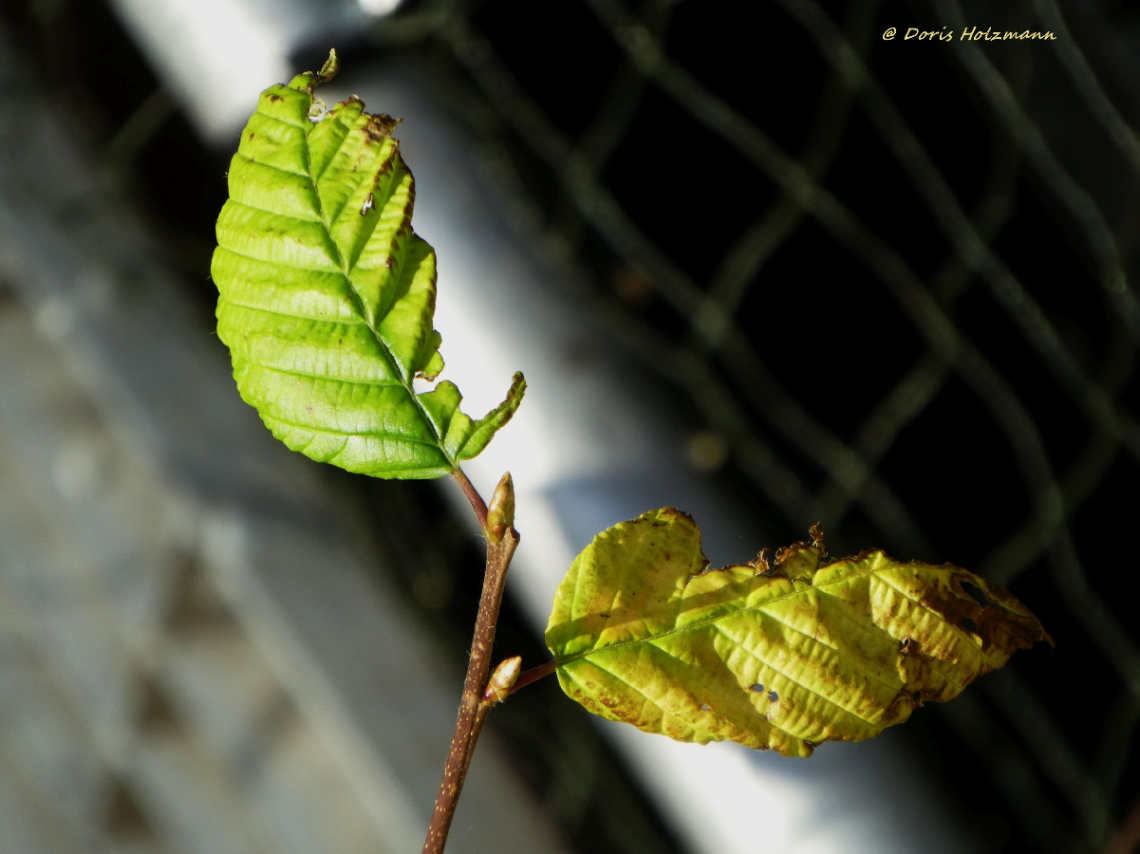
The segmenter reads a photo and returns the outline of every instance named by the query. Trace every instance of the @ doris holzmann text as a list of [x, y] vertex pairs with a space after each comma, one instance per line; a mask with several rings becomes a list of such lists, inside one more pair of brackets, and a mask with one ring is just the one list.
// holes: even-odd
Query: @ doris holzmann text
[[[972, 26], [958, 31], [946, 27], [936, 30], [925, 30], [918, 27], [907, 27], [902, 34], [902, 41], [989, 41], [1056, 40], [1056, 36], [1052, 31], [1008, 30], [1001, 30], [990, 27], [984, 29]], [[884, 41], [894, 41], [899, 34], [898, 27], [889, 27], [882, 35]]]

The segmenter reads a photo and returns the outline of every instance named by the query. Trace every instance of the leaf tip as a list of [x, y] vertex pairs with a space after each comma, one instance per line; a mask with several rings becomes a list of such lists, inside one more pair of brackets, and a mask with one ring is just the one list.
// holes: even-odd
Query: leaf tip
[[518, 407], [527, 388], [527, 384], [524, 376], [521, 371], [517, 371], [513, 374], [511, 385], [508, 390], [506, 397], [506, 401], [512, 405], [512, 411]]
[[457, 461], [471, 459], [483, 450], [498, 430], [508, 423], [518, 408], [526, 389], [526, 382], [521, 372], [514, 372], [511, 385], [502, 403], [472, 425], [460, 436], [453, 453]]
[[339, 60], [335, 48], [330, 48], [329, 55], [323, 64], [318, 74], [318, 83], [324, 83], [333, 79], [339, 70]]
[[329, 57], [324, 61], [319, 72], [304, 72], [295, 76], [289, 83], [289, 88], [307, 92], [311, 94], [318, 85], [331, 81], [339, 71], [339, 59], [334, 48], [330, 48]]
[[1016, 651], [1030, 649], [1040, 640], [1054, 644], [1040, 621], [1025, 605], [1003, 588], [967, 570], [955, 567], [950, 575], [949, 587], [953, 597], [939, 595], [939, 591], [931, 591], [927, 596], [935, 608], [941, 608], [946, 620], [981, 638], [983, 647], [1007, 657]]

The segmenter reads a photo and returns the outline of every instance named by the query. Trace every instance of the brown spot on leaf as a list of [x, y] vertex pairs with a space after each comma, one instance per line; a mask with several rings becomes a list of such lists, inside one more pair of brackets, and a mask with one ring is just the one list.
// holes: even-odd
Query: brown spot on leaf
[[884, 711], [879, 722], [882, 726], [890, 726], [907, 720], [915, 707], [915, 703], [912, 694], [904, 688], [893, 698]]
[[952, 575], [949, 586], [952, 595], [943, 595], [935, 588], [919, 601], [922, 605], [937, 613], [952, 625], [961, 626], [982, 640], [984, 650], [1009, 655], [1018, 650], [1031, 648], [1035, 642], [1042, 640], [1053, 643], [1037, 618], [1027, 611], [1019, 601], [1005, 590], [961, 569]]
[[382, 142], [390, 138], [392, 132], [401, 120], [393, 118], [386, 114], [367, 114], [367, 123], [360, 129], [372, 142]]
[[902, 684], [897, 694], [884, 711], [883, 725], [887, 726], [907, 720], [914, 708], [921, 706], [927, 701], [943, 701], [955, 696], [958, 691], [941, 674], [936, 660], [924, 651], [920, 642], [912, 637], [905, 637], [900, 641], [897, 667]]
[[[810, 581], [818, 568], [823, 555], [822, 544], [822, 531], [817, 524], [813, 528], [813, 543], [801, 541], [778, 549], [775, 556], [775, 566], [764, 575], [781, 575], [787, 578], [803, 578]], [[818, 538], [819, 545], [815, 544]]]

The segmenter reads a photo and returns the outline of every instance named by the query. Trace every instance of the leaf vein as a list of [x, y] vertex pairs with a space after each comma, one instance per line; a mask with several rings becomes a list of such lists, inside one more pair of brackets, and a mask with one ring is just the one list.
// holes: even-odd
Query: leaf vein
[[273, 210], [259, 205], [255, 205], [235, 199], [231, 197], [229, 201], [233, 206], [287, 220], [300, 223], [317, 224], [322, 222], [318, 219], [305, 219], [292, 214]]
[[438, 450], [434, 443], [403, 434], [372, 430], [362, 431], [348, 431], [330, 427], [302, 424], [274, 416], [262, 414], [264, 419], [287, 427], [331, 435], [351, 437], [355, 436], [366, 437], [374, 437], [399, 441], [431, 447]]
[[817, 638], [813, 635], [796, 626], [789, 622], [779, 615], [768, 610], [764, 606], [756, 607], [756, 611], [760, 614], [768, 617], [782, 626], [793, 631], [806, 638], [813, 643], [818, 644], [839, 653], [838, 648]]
[[[434, 443], [420, 441], [421, 444], [434, 446], [452, 470], [458, 469], [457, 464], [444, 445], [443, 438], [436, 425], [412, 386], [412, 377], [405, 375], [398, 361], [374, 324], [369, 321], [368, 325], [383, 355], [389, 364], [392, 374], [401, 377], [401, 384], [407, 393], [409, 401], [416, 410], [422, 423], [431, 431], [435, 438]], [[368, 322], [368, 315], [364, 308], [364, 301], [332, 235], [330, 222], [323, 208], [316, 179], [313, 174], [309, 147], [307, 143], [303, 150], [305, 166], [315, 195], [315, 202], [326, 235], [335, 253], [335, 260], [346, 280], [355, 298], [354, 306], [364, 320]]]
[[[381, 220], [382, 216], [380, 211], [375, 211], [371, 217], [366, 218], [367, 236], [362, 240], [356, 240], [360, 247], [360, 251], [355, 253], [355, 257], [351, 259], [347, 266], [348, 272], [350, 274], [355, 271], [367, 245], [375, 234]], [[406, 216], [402, 225], [410, 223], [410, 219]], [[342, 208], [347, 206], [347, 198], [345, 204]]]
[[[589, 662], [609, 676], [624, 685], [633, 692], [641, 696], [644, 700], [663, 713], [681, 721], [695, 730], [699, 729], [713, 739], [722, 740], [719, 735], [709, 730], [698, 727], [692, 722], [686, 719], [672, 710], [666, 708], [662, 703], [628, 680], [596, 661]], [[670, 654], [665, 650], [660, 651]], [[596, 693], [594, 699], [598, 699]]]
[[262, 370], [300, 378], [343, 385], [354, 385], [383, 388], [403, 388], [402, 383], [390, 380], [386, 381], [380, 378], [374, 379], [352, 379], [335, 376], [324, 376], [301, 370], [284, 368], [248, 359], [242, 359], [247, 363]]
[[[743, 607], [677, 628], [666, 631], [653, 637], [656, 639], [663, 638], [676, 633], [706, 626], [735, 615], [757, 611], [803, 593], [806, 589], [814, 589], [824, 591], [829, 587], [840, 585], [882, 572], [881, 567], [871, 566], [849, 572], [822, 584], [813, 583], [767, 599], [753, 606]], [[614, 649], [634, 643], [644, 642], [645, 639], [632, 639], [625, 641], [621, 641], [601, 647], [595, 647], [559, 660], [561, 664], [603, 649]]]
[[[895, 591], [906, 600], [935, 616], [940, 623], [947, 623], [945, 617], [932, 609], [928, 606], [916, 600], [905, 591], [893, 584], [885, 578], [881, 578], [880, 581], [888, 587]], [[959, 691], [964, 690], [964, 685], [960, 684], [949, 676], [946, 672], [934, 667], [933, 662], [931, 667], [948, 682]], [[984, 650], [979, 649], [979, 654], [988, 664], [995, 664], [994, 660], [985, 654]]]
[[[261, 109], [261, 104], [259, 103], [255, 111], [259, 115], [270, 121], [294, 128], [306, 129], [304, 123], [296, 123], [286, 120], [280, 116], [266, 112]], [[283, 86], [280, 88], [288, 88]]]
[[[729, 635], [725, 633], [720, 625], [712, 624], [713, 630], [741, 648], [747, 653], [766, 667], [802, 690], [823, 700], [852, 717], [868, 725], [877, 727], [878, 725], [862, 716], [833, 698], [822, 693], [815, 689], [808, 686], [794, 678], [785, 671], [778, 668], [766, 658], [760, 655], [758, 651], [748, 649], [739, 643]], [[796, 734], [788, 732], [791, 736]]]
[[[338, 131], [343, 129], [343, 134], [341, 134], [336, 147], [326, 160], [320, 171], [313, 175], [314, 186], [319, 184], [324, 175], [344, 146], [353, 128], [351, 124], [346, 125], [339, 121], [340, 117], [339, 114], [335, 116], [335, 121]], [[331, 117], [326, 115], [324, 121], [328, 121]]]
[[[243, 153], [239, 150], [236, 155], [247, 163], [261, 166], [268, 169], [279, 172], [286, 175], [303, 178], [308, 177], [306, 172], [296, 172], [276, 164], [260, 160]], [[291, 127], [298, 127], [289, 123], [281, 122], [281, 123]], [[273, 117], [268, 117], [274, 120], [278, 120]]]
[[291, 263], [285, 263], [275, 259], [263, 258], [240, 251], [229, 246], [219, 245], [219, 249], [245, 259], [278, 267], [287, 272], [304, 272], [320, 274], [334, 273], [343, 276], [343, 271], [335, 267], [326, 267], [318, 268], [304, 267]]
[[275, 316], [304, 321], [346, 326], [368, 326], [364, 320], [348, 320], [319, 317], [275, 310], [261, 306], [243, 303], [220, 295], [219, 300], [237, 308], [260, 312]]

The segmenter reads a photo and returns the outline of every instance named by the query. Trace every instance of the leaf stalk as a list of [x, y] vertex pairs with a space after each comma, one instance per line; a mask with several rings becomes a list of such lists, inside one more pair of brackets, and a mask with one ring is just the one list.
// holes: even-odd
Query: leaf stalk
[[509, 695], [534, 682], [551, 674], [556, 670], [558, 662], [555, 658], [543, 664], [532, 668], [531, 668], [521, 674], [511, 687], [507, 693]]
[[482, 531], [486, 534], [487, 528], [487, 506], [484, 500], [464, 473], [461, 468], [457, 468], [451, 473], [467, 498], [476, 516]]

